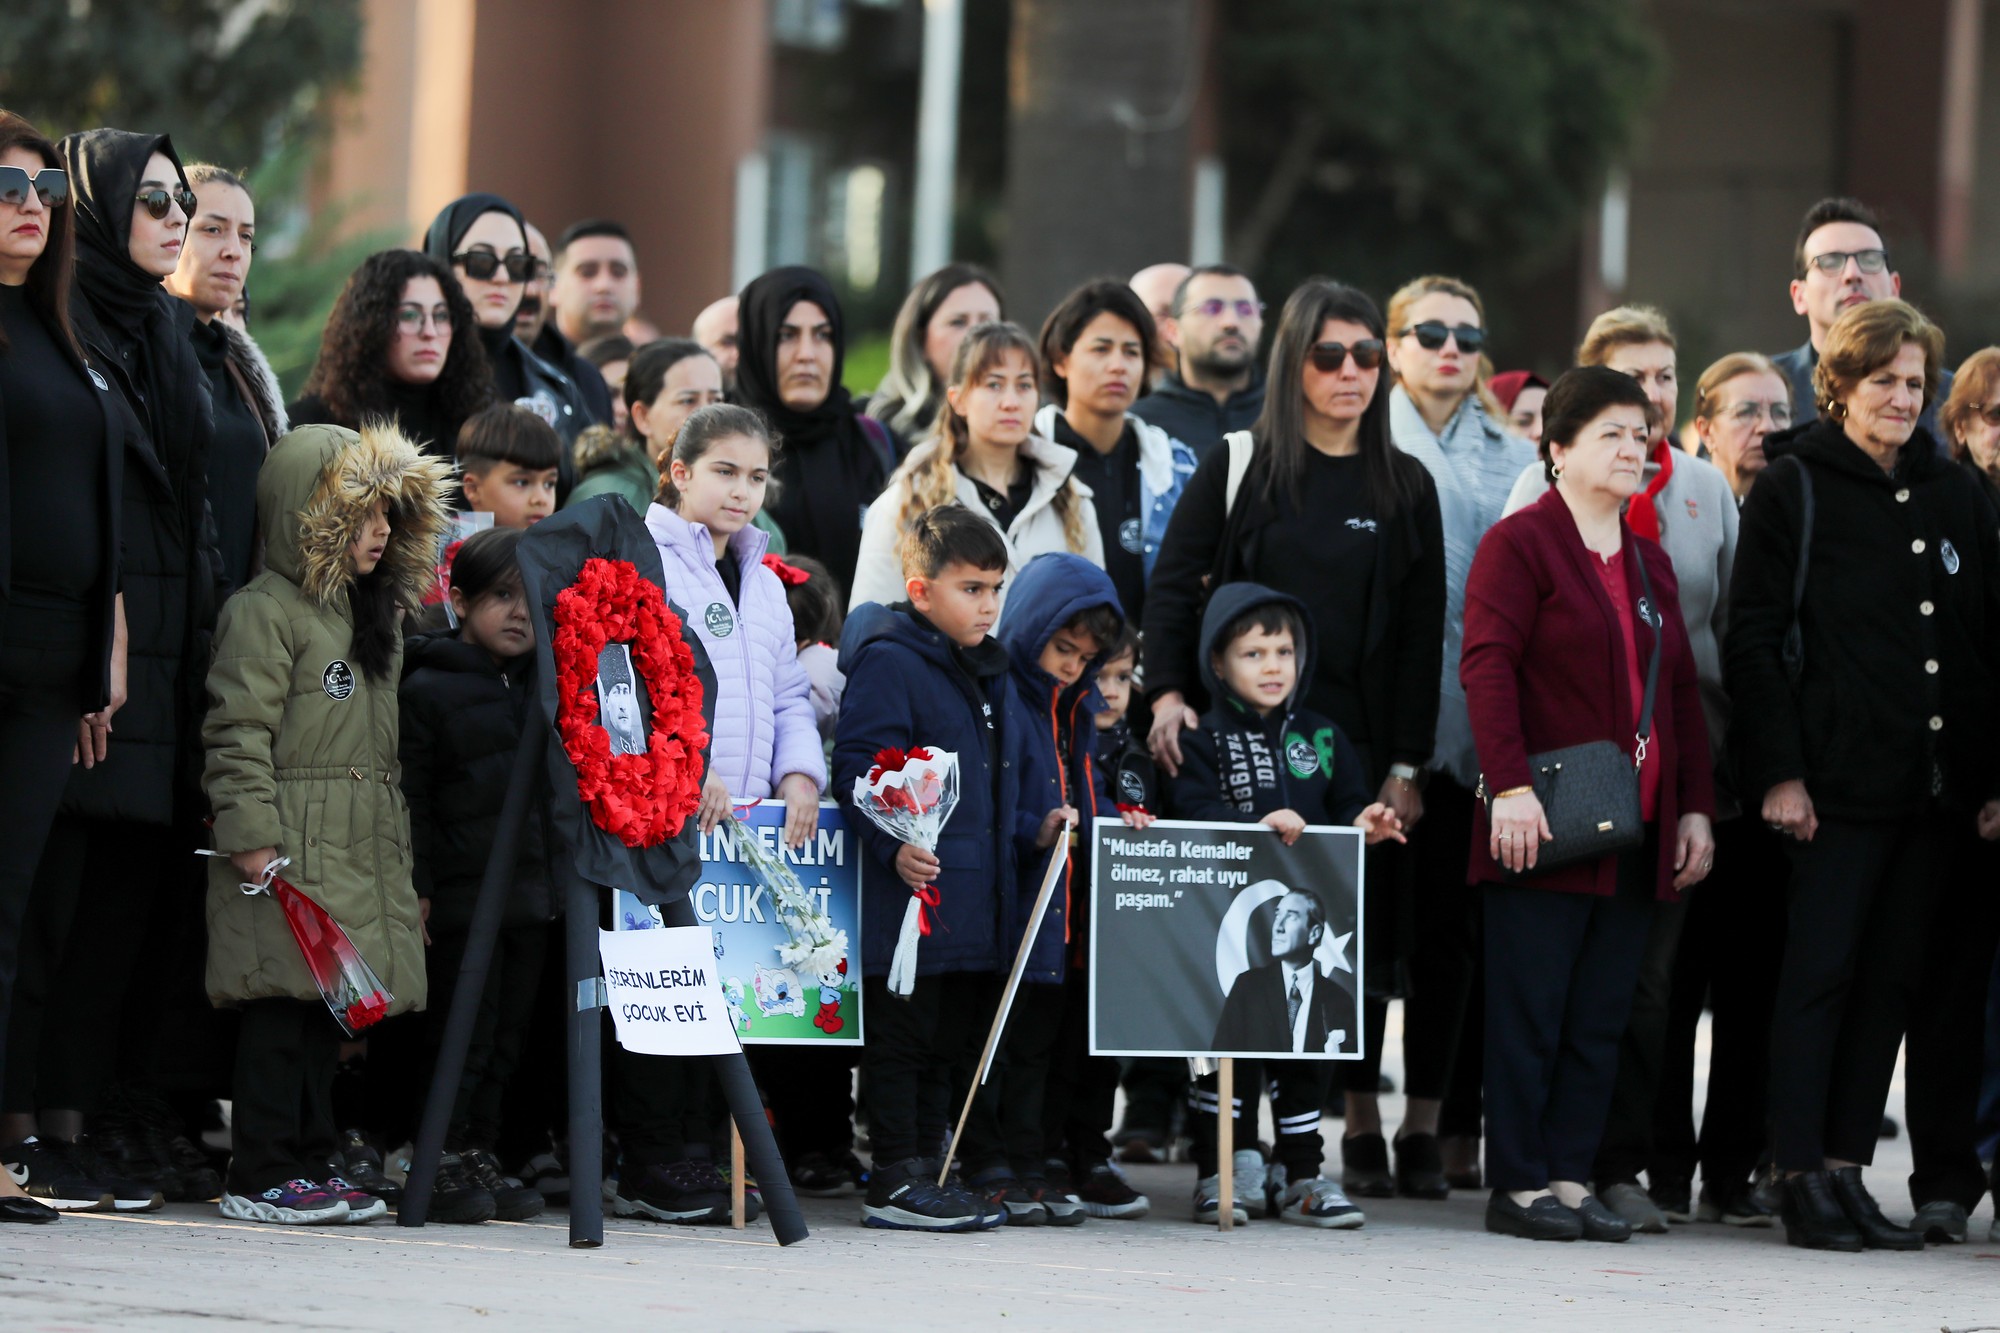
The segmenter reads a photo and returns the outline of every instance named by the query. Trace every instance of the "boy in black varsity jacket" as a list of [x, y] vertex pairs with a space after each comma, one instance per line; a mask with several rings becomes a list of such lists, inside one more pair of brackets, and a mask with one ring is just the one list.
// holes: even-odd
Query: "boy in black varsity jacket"
[[[1259, 585], [1235, 582], [1215, 590], [1203, 619], [1201, 670], [1213, 704], [1197, 730], [1182, 733], [1182, 767], [1169, 792], [1172, 816], [1179, 819], [1266, 824], [1290, 846], [1309, 824], [1351, 824], [1364, 830], [1368, 842], [1402, 838], [1400, 822], [1386, 804], [1370, 803], [1362, 766], [1337, 724], [1300, 706], [1301, 683], [1309, 677], [1312, 631], [1303, 603]], [[1320, 1227], [1357, 1228], [1365, 1219], [1336, 1183], [1321, 1175], [1324, 1145], [1318, 1127], [1331, 1073], [1325, 1061], [1268, 1061], [1263, 1072], [1269, 1077], [1276, 1127], [1275, 1160], [1264, 1177], [1246, 1157], [1238, 1164], [1233, 1210], [1247, 1222], [1245, 1200], [1263, 1192], [1267, 1209], [1285, 1221]], [[1196, 1221], [1214, 1221], [1221, 1206], [1216, 1140], [1217, 1092], [1212, 1074], [1196, 1082], [1191, 1099], [1197, 1162]], [[1248, 1116], [1240, 1096], [1233, 1107], [1239, 1142], [1255, 1141], [1255, 1099], [1260, 1077], [1254, 1062], [1239, 1061], [1238, 1086], [1250, 1090]], [[1313, 986], [1340, 985], [1340, 977], [1315, 975]], [[1325, 922], [1316, 916], [1298, 926], [1315, 933]], [[1357, 1033], [1337, 1035], [1351, 1049]], [[1310, 893], [1288, 896], [1317, 903]]]

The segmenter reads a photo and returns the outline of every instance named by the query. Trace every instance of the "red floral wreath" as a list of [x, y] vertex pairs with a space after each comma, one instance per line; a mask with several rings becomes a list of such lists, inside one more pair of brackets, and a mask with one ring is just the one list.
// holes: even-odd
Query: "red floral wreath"
[[[708, 741], [702, 713], [703, 691], [681, 624], [657, 586], [641, 576], [631, 563], [594, 557], [584, 563], [574, 584], [555, 599], [552, 650], [556, 665], [558, 697], [557, 728], [578, 775], [578, 793], [596, 825], [631, 847], [649, 847], [678, 834], [699, 805], [703, 781], [703, 750]], [[608, 733], [598, 722], [597, 678], [600, 654], [608, 644], [628, 643], [635, 667], [644, 679], [653, 708], [647, 753], [613, 754]]]

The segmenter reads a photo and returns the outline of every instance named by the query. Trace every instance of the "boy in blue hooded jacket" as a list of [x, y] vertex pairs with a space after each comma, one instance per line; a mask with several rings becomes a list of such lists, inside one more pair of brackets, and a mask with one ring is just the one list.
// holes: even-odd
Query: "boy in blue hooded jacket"
[[[971, 1079], [995, 1010], [1017, 911], [1018, 867], [1054, 842], [1073, 811], [1052, 808], [1043, 816], [1017, 816], [1023, 724], [1009, 678], [1007, 651], [988, 633], [998, 616], [998, 592], [1009, 560], [1004, 538], [988, 521], [953, 503], [920, 514], [903, 540], [907, 603], [865, 604], [848, 617], [842, 636], [839, 666], [847, 679], [833, 749], [834, 791], [844, 807], [881, 750], [922, 746], [958, 755], [959, 797], [934, 854], [898, 840], [863, 817], [849, 820], [869, 855], [863, 876], [862, 955], [867, 1037], [861, 1059], [875, 1160], [861, 1218], [864, 1225], [907, 1230], [968, 1231], [1000, 1224], [1006, 1212], [953, 1185], [937, 1186], [938, 1152]], [[908, 997], [891, 994], [885, 981], [909, 896], [928, 885], [936, 890], [931, 927], [918, 952], [916, 984]], [[999, 1152], [982, 1131], [991, 1121], [975, 1116], [967, 1131], [966, 1161], [989, 1160]]]

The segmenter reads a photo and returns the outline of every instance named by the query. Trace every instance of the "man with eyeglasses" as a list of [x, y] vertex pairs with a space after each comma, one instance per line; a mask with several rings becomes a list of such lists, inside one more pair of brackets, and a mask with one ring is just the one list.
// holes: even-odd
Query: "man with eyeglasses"
[[1162, 332], [1177, 350], [1177, 366], [1132, 408], [1134, 414], [1187, 444], [1199, 459], [1231, 432], [1249, 428], [1262, 412], [1265, 392], [1264, 375], [1257, 359], [1265, 309], [1248, 275], [1230, 265], [1214, 264], [1194, 268], [1176, 288]]
[[[1846, 197], [1828, 197], [1814, 204], [1804, 216], [1795, 247], [1794, 277], [1789, 288], [1794, 310], [1808, 320], [1809, 338], [1801, 347], [1771, 357], [1793, 386], [1793, 421], [1802, 424], [1816, 419], [1818, 413], [1812, 380], [1821, 349], [1831, 325], [1850, 307], [1867, 301], [1900, 297], [1900, 275], [1891, 267], [1876, 214], [1860, 201]], [[1943, 451], [1945, 447], [1937, 418], [1938, 407], [1950, 393], [1952, 374], [1941, 368], [1937, 394], [1918, 421]]]

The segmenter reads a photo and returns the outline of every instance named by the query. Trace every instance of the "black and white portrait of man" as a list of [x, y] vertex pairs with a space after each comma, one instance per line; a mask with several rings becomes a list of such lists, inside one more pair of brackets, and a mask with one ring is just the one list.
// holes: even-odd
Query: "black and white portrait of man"
[[597, 682], [601, 723], [610, 738], [610, 747], [613, 754], [641, 754], [647, 751], [646, 731], [641, 703], [634, 686], [634, 675], [628, 647], [623, 644], [610, 644], [600, 654]]
[[1354, 994], [1338, 975], [1323, 973], [1315, 958], [1326, 931], [1326, 909], [1317, 894], [1292, 888], [1278, 898], [1270, 939], [1271, 962], [1244, 970], [1229, 988], [1212, 1046], [1218, 1052], [1277, 1052], [1331, 1054], [1349, 1051], [1355, 1034], [1346, 1030], [1355, 1012]]

